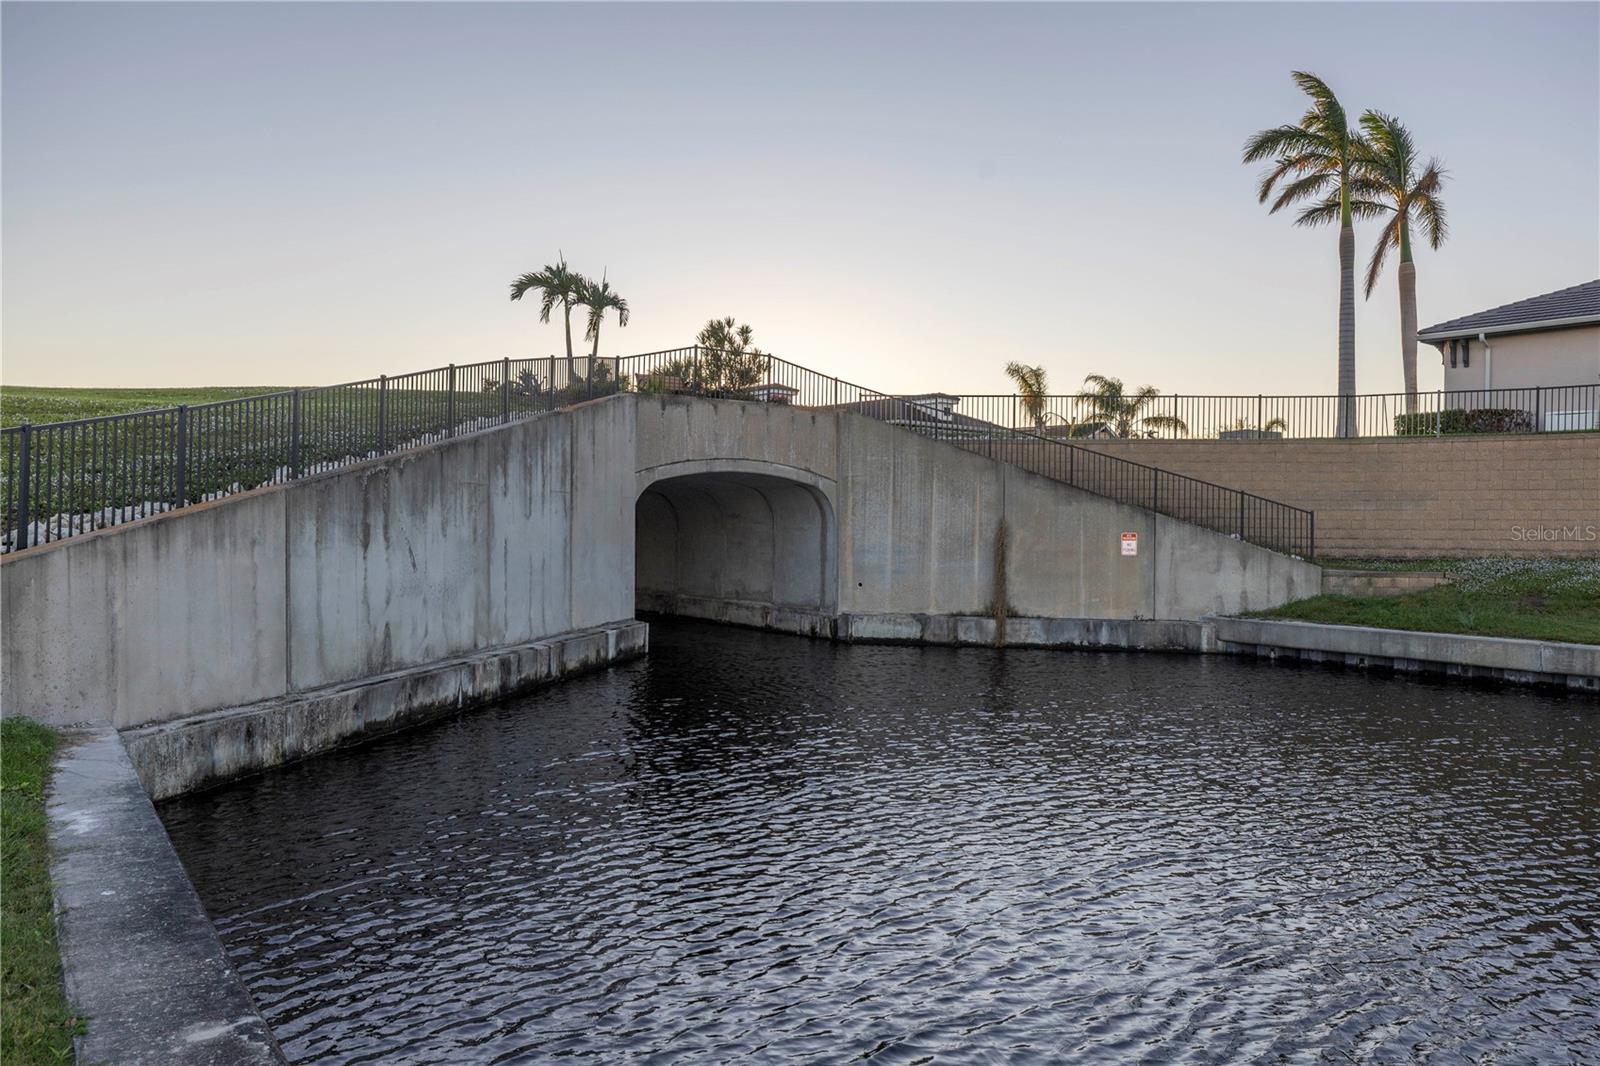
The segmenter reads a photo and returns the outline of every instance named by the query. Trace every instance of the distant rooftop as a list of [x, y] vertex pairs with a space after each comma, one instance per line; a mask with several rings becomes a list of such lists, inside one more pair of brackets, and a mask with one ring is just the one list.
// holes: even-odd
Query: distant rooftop
[[1420, 330], [1417, 337], [1422, 340], [1441, 340], [1484, 333], [1501, 333], [1600, 324], [1600, 279], [1454, 319]]

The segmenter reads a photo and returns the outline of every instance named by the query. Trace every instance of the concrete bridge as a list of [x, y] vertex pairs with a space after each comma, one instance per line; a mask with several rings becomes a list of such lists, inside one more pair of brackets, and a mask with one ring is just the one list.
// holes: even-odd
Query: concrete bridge
[[[102, 722], [118, 727], [152, 796], [170, 795], [645, 651], [640, 609], [722, 620], [845, 640], [1192, 647], [1194, 619], [1281, 604], [1319, 591], [1317, 566], [1155, 512], [1123, 504], [855, 412], [738, 401], [625, 393], [373, 461], [11, 554], [0, 563], [5, 628], [3, 709], [55, 723]], [[1137, 555], [1122, 554], [1126, 533], [1137, 535]]]

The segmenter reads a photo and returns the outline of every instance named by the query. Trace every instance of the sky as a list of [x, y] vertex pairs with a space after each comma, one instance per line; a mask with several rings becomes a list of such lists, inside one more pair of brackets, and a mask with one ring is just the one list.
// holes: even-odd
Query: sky
[[[1336, 385], [1337, 230], [1299, 228], [1255, 202], [1256, 168], [1239, 162], [1246, 136], [1304, 113], [1288, 72], [1305, 68], [1327, 79], [1353, 115], [1369, 107], [1395, 112], [1448, 168], [1449, 241], [1416, 254], [1421, 325], [1600, 277], [1600, 4], [487, 4], [5, 4], [0, 12], [0, 382], [19, 386], [315, 385], [440, 365], [563, 351], [560, 327], [507, 298], [509, 281], [564, 254], [576, 269], [607, 276], [633, 308], [629, 327], [602, 329], [603, 355], [685, 346], [709, 316], [737, 316], [767, 351], [867, 386], [891, 391], [1008, 392], [1007, 360], [1044, 365], [1057, 392], [1097, 372], [1179, 393], [1329, 393]], [[1393, 265], [1370, 300], [1358, 302], [1358, 392], [1402, 387]], [[1421, 386], [1440, 386], [1437, 352], [1420, 346]], [[1359, 269], [1378, 229], [1357, 226]]]

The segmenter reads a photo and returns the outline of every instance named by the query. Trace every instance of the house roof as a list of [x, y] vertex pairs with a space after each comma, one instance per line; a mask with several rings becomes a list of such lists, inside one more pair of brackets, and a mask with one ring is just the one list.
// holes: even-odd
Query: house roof
[[1506, 333], [1568, 327], [1600, 323], [1600, 280], [1595, 280], [1450, 320], [1418, 331], [1418, 338], [1425, 341], [1437, 341], [1482, 333]]

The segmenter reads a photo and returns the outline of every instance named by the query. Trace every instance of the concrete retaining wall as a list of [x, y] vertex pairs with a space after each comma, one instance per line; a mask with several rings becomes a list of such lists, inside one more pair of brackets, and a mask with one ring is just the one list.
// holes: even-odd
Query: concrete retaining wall
[[95, 722], [127, 729], [437, 663], [484, 649], [514, 645], [633, 617], [633, 426], [631, 406], [603, 401], [311, 478], [7, 555], [0, 567], [5, 709], [53, 723]]
[[[726, 601], [732, 613], [761, 606], [809, 612], [852, 614], [988, 615], [1001, 605], [1014, 614], [1042, 617], [1196, 619], [1208, 613], [1256, 610], [1318, 593], [1320, 568], [1211, 531], [1120, 503], [855, 413], [663, 396], [638, 399], [640, 588], [651, 594], [697, 604], [703, 618], [709, 601]], [[1121, 555], [1122, 533], [1138, 534], [1139, 555]], [[811, 595], [818, 574], [834, 586], [831, 594]], [[729, 483], [721, 471], [738, 471], [748, 484]], [[804, 530], [780, 544], [774, 530]], [[1005, 567], [995, 566], [1003, 534]], [[831, 508], [837, 532], [825, 535]]]

